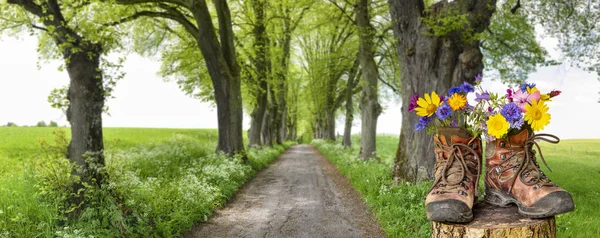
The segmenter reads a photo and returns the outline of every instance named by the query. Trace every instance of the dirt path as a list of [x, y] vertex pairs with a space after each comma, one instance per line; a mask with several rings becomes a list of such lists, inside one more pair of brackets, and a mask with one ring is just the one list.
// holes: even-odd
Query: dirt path
[[284, 152], [272, 165], [260, 172], [239, 191], [234, 199], [225, 207], [219, 210], [215, 214], [208, 222], [198, 224], [183, 237], [319, 237], [385, 237], [385, 234], [376, 222], [365, 204], [346, 178], [339, 174], [336, 168], [314, 147], [310, 145], [296, 145]]

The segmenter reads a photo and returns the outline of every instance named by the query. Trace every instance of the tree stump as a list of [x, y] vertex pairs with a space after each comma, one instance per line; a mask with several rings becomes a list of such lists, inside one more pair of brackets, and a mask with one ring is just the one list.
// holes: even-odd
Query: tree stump
[[518, 212], [516, 206], [512, 206], [504, 208], [494, 206], [484, 202], [476, 205], [474, 211], [474, 220], [467, 224], [432, 222], [432, 238], [556, 238], [556, 225], [554, 217], [539, 219], [532, 219], [521, 216]]

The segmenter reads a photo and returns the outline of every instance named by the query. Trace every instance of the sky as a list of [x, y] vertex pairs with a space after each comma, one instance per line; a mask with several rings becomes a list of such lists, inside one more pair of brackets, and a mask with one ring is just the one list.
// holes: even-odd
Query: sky
[[[165, 81], [155, 74], [161, 65], [158, 61], [131, 54], [124, 63], [125, 78], [118, 82], [114, 92], [114, 98], [108, 100], [110, 115], [104, 115], [103, 120], [104, 127], [196, 128], [217, 128], [216, 108], [208, 103], [203, 103], [184, 94], [173, 81]], [[0, 36], [0, 126], [13, 121], [18, 125], [34, 125], [40, 120], [57, 122], [61, 125], [67, 125], [66, 117], [62, 111], [52, 108], [46, 99], [52, 89], [62, 87], [68, 84], [68, 73], [57, 71], [60, 62], [41, 63], [41, 70], [37, 66], [38, 58], [36, 50], [38, 40], [33, 36], [22, 36], [20, 40], [5, 36]], [[542, 67], [530, 75], [529, 82], [535, 82], [543, 93], [555, 89], [562, 90], [562, 94], [550, 103], [551, 123], [542, 132], [554, 134], [564, 139], [583, 138], [600, 138], [600, 127], [597, 122], [600, 117], [600, 105], [599, 101], [600, 82], [597, 75], [566, 65]], [[379, 118], [377, 131], [381, 134], [400, 134], [401, 116], [399, 102], [383, 102], [385, 110]], [[507, 87], [498, 81], [491, 81], [484, 77], [483, 87], [493, 92], [504, 93]], [[556, 43], [551, 39], [547, 39], [541, 42], [555, 57], [558, 53], [550, 47]], [[355, 117], [353, 132], [357, 134], [360, 130], [360, 117]], [[343, 118], [338, 118], [336, 132], [343, 134]], [[246, 112], [244, 119], [244, 129], [248, 130], [250, 120]]]

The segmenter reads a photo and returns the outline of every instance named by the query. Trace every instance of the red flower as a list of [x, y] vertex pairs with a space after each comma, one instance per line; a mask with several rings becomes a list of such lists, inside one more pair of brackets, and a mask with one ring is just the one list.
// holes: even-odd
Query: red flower
[[561, 91], [559, 90], [552, 90], [549, 94], [550, 98], [557, 96], [561, 94]]

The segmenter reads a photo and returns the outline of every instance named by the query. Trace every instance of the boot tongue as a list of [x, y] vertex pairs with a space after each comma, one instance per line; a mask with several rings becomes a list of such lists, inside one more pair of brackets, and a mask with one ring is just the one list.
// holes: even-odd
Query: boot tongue
[[525, 129], [509, 134], [508, 138], [509, 142], [513, 143], [514, 144], [524, 144], [529, 137], [530, 137], [532, 133], [527, 129]]
[[439, 128], [439, 135], [445, 137], [446, 142], [455, 143], [467, 143], [472, 136], [466, 129], [457, 127], [441, 127], [443, 128]]

